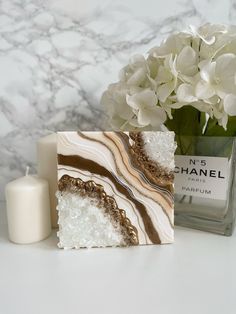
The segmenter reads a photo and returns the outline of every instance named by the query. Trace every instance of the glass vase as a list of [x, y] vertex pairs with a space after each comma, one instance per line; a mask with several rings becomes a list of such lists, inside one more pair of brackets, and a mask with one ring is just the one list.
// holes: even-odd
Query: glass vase
[[176, 136], [178, 147], [176, 153], [175, 161], [176, 165], [175, 170], [175, 224], [178, 225], [230, 236], [233, 231], [235, 223], [236, 201], [235, 167], [236, 155], [236, 139], [232, 137]]

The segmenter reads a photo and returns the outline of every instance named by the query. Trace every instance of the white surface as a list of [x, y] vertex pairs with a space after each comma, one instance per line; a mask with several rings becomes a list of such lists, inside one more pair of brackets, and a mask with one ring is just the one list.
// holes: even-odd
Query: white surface
[[57, 240], [54, 232], [49, 239], [33, 245], [18, 245], [10, 243], [7, 239], [7, 230], [4, 210], [1, 210], [0, 218], [0, 314], [14, 314], [18, 313], [31, 314], [51, 313], [62, 314], [86, 313], [111, 314], [121, 313], [150, 314], [179, 314], [223, 314], [236, 314], [235, 290], [236, 286], [236, 234], [230, 238], [176, 227], [176, 241], [173, 245], [137, 247], [121, 249], [88, 249], [65, 251], [61, 250], [56, 247]]

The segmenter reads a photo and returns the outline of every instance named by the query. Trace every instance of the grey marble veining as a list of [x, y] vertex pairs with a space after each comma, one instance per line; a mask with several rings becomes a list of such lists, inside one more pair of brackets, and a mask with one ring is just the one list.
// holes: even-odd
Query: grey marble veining
[[136, 53], [144, 53], [174, 31], [184, 29], [190, 24], [199, 25], [207, 21], [217, 23], [233, 23], [236, 16], [236, 0], [145, 0], [103, 0], [56, 0], [52, 1], [30, 0], [0, 0], [0, 145], [0, 199], [4, 199], [4, 186], [10, 180], [23, 174], [27, 164], [35, 170], [36, 150], [36, 140], [40, 137], [56, 130], [93, 130], [106, 128], [106, 119], [99, 102], [101, 94], [108, 84], [117, 79], [119, 69], [126, 64], [130, 56]]

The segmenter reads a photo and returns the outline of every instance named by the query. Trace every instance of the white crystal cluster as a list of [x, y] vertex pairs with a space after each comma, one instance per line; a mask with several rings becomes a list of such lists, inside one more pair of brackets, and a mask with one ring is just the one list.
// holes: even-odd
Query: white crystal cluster
[[105, 213], [104, 209], [98, 207], [94, 199], [87, 197], [83, 197], [77, 194], [68, 192], [57, 192], [58, 204], [57, 208], [59, 216], [59, 229], [58, 233], [59, 241], [58, 245], [60, 248], [69, 249], [75, 248], [77, 249], [85, 247], [89, 248], [93, 247], [120, 246], [125, 245], [119, 224], [115, 225], [111, 220], [111, 217]]
[[174, 153], [176, 149], [176, 144], [174, 140], [174, 136], [175, 136], [174, 132], [144, 132], [142, 133], [142, 137], [144, 144], [144, 149], [147, 155], [152, 160], [158, 163], [163, 167], [168, 169], [169, 171], [173, 171], [175, 166], [174, 159]]

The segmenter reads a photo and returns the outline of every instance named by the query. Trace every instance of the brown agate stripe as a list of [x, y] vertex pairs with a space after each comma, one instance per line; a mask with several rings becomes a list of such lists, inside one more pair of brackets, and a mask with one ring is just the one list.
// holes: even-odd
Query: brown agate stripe
[[[99, 143], [104, 146], [112, 153], [116, 168], [116, 172], [120, 175], [120, 171], [115, 157], [114, 148], [115, 147], [117, 148], [117, 152], [121, 159], [126, 172], [131, 176], [137, 175], [135, 176], [140, 177], [139, 181], [140, 185], [145, 189], [153, 187], [152, 183], [146, 176], [143, 170], [144, 166], [140, 163], [134, 162], [133, 154], [129, 153], [132, 151], [132, 147], [127, 139], [123, 141], [124, 138], [129, 138], [126, 132], [102, 132], [100, 133], [110, 141], [103, 141], [90, 137], [94, 132], [78, 132], [79, 136], [86, 139]], [[170, 182], [166, 183], [158, 179], [156, 172], [156, 181], [153, 177], [154, 183], [154, 189], [160, 189], [163, 196], [168, 203], [171, 208], [173, 207], [174, 198], [173, 197], [173, 179], [172, 182], [172, 187], [170, 187]], [[156, 164], [156, 168], [160, 168], [162, 172], [165, 171], [168, 173], [167, 169], [162, 167], [158, 164]], [[122, 148], [127, 150], [128, 154], [124, 156], [124, 151], [122, 151]], [[159, 205], [162, 206], [164, 212], [166, 206], [164, 206], [160, 202]], [[136, 169], [136, 174], [131, 170]], [[133, 166], [130, 169], [130, 163]], [[148, 185], [145, 184], [146, 181], [148, 181]], [[111, 143], [114, 144], [113, 149]], [[157, 182], [161, 183], [159, 186]], [[121, 147], [118, 146], [122, 143]], [[141, 134], [138, 131], [137, 134]], [[167, 197], [164, 195], [167, 194]], [[131, 184], [129, 181], [129, 185]], [[151, 195], [148, 196], [151, 197]]]
[[[154, 184], [159, 185], [163, 187], [173, 193], [174, 172], [170, 171], [156, 162], [150, 160], [143, 148], [143, 140], [141, 132], [130, 132], [130, 138], [135, 142], [131, 145], [130, 149], [131, 153], [131, 158], [136, 167], [140, 167], [144, 173], [148, 180]], [[124, 140], [128, 143], [128, 136], [121, 135]]]
[[[139, 133], [117, 132], [60, 132], [58, 135], [58, 176], [59, 182], [64, 175], [68, 175], [73, 179], [83, 182], [91, 181], [98, 186], [102, 186], [106, 195], [114, 199], [118, 208], [124, 210], [126, 215], [129, 219], [132, 226], [136, 228], [139, 244], [166, 243], [173, 243], [173, 174], [172, 169], [164, 166], [155, 159], [156, 150], [149, 153], [155, 158], [150, 160], [147, 152], [144, 148], [144, 140], [146, 141], [150, 133], [153, 137], [158, 139], [158, 145], [162, 146], [162, 139], [165, 150], [169, 144], [174, 144], [174, 135], [168, 132], [169, 136], [165, 136], [163, 132], [143, 132]], [[164, 149], [160, 150], [163, 155]]]
[[94, 161], [86, 159], [80, 156], [66, 156], [58, 154], [58, 165], [68, 166], [82, 170], [87, 170], [91, 173], [100, 175], [101, 176], [109, 178], [114, 184], [119, 192], [121, 193], [128, 199], [135, 204], [136, 208], [139, 212], [143, 220], [146, 232], [149, 238], [153, 244], [161, 244], [160, 239], [158, 234], [148, 214], [147, 214], [145, 206], [141, 203], [136, 200], [123, 185], [118, 182], [115, 177], [114, 174], [110, 173], [107, 169], [101, 166]]
[[110, 196], [108, 196], [104, 190], [103, 186], [97, 184], [93, 181], [89, 181], [85, 182], [78, 178], [76, 179], [67, 175], [63, 175], [59, 181], [58, 186], [60, 191], [62, 192], [79, 193], [80, 196], [85, 196], [94, 199], [96, 199], [98, 203], [97, 203], [100, 208], [104, 208], [107, 215], [108, 213], [114, 223], [119, 223], [122, 233], [125, 242], [127, 246], [132, 245], [139, 245], [138, 234], [137, 229], [131, 224], [130, 220], [126, 217], [126, 213], [123, 209], [119, 209], [116, 202], [114, 198]]
[[[151, 184], [154, 184], [156, 189], [158, 187], [163, 191], [163, 197], [166, 193], [168, 196], [166, 199], [168, 203], [171, 199], [170, 207], [173, 205], [173, 189], [174, 173], [173, 171], [169, 171], [165, 168], [160, 165], [156, 162], [151, 161], [142, 148], [141, 144], [143, 141], [141, 137], [141, 133], [139, 132], [136, 133], [132, 132], [130, 136], [134, 141], [134, 144], [132, 145], [129, 144], [129, 138], [126, 133], [118, 132], [114, 133], [121, 139], [123, 144], [126, 149], [130, 151], [130, 162], [133, 168], [136, 168], [138, 172], [141, 169], [142, 176]], [[117, 146], [116, 142], [111, 138], [109, 136], [105, 131], [103, 135], [110, 139]], [[126, 167], [128, 173], [130, 168]], [[137, 136], [133, 137], [135, 133]], [[122, 154], [120, 152], [122, 160]], [[139, 182], [142, 184], [142, 181]], [[136, 140], [138, 137], [138, 141]]]
[[130, 135], [131, 139], [133, 139], [134, 143], [131, 148], [131, 152], [135, 157], [135, 161], [139, 164], [137, 165], [141, 166], [147, 176], [150, 180], [152, 182], [157, 185], [160, 184], [165, 187], [169, 189], [173, 192], [174, 172], [175, 171], [169, 171], [164, 167], [163, 167], [158, 163], [151, 160], [150, 160], [145, 151], [143, 148], [143, 141], [142, 134], [139, 132], [131, 132]]

